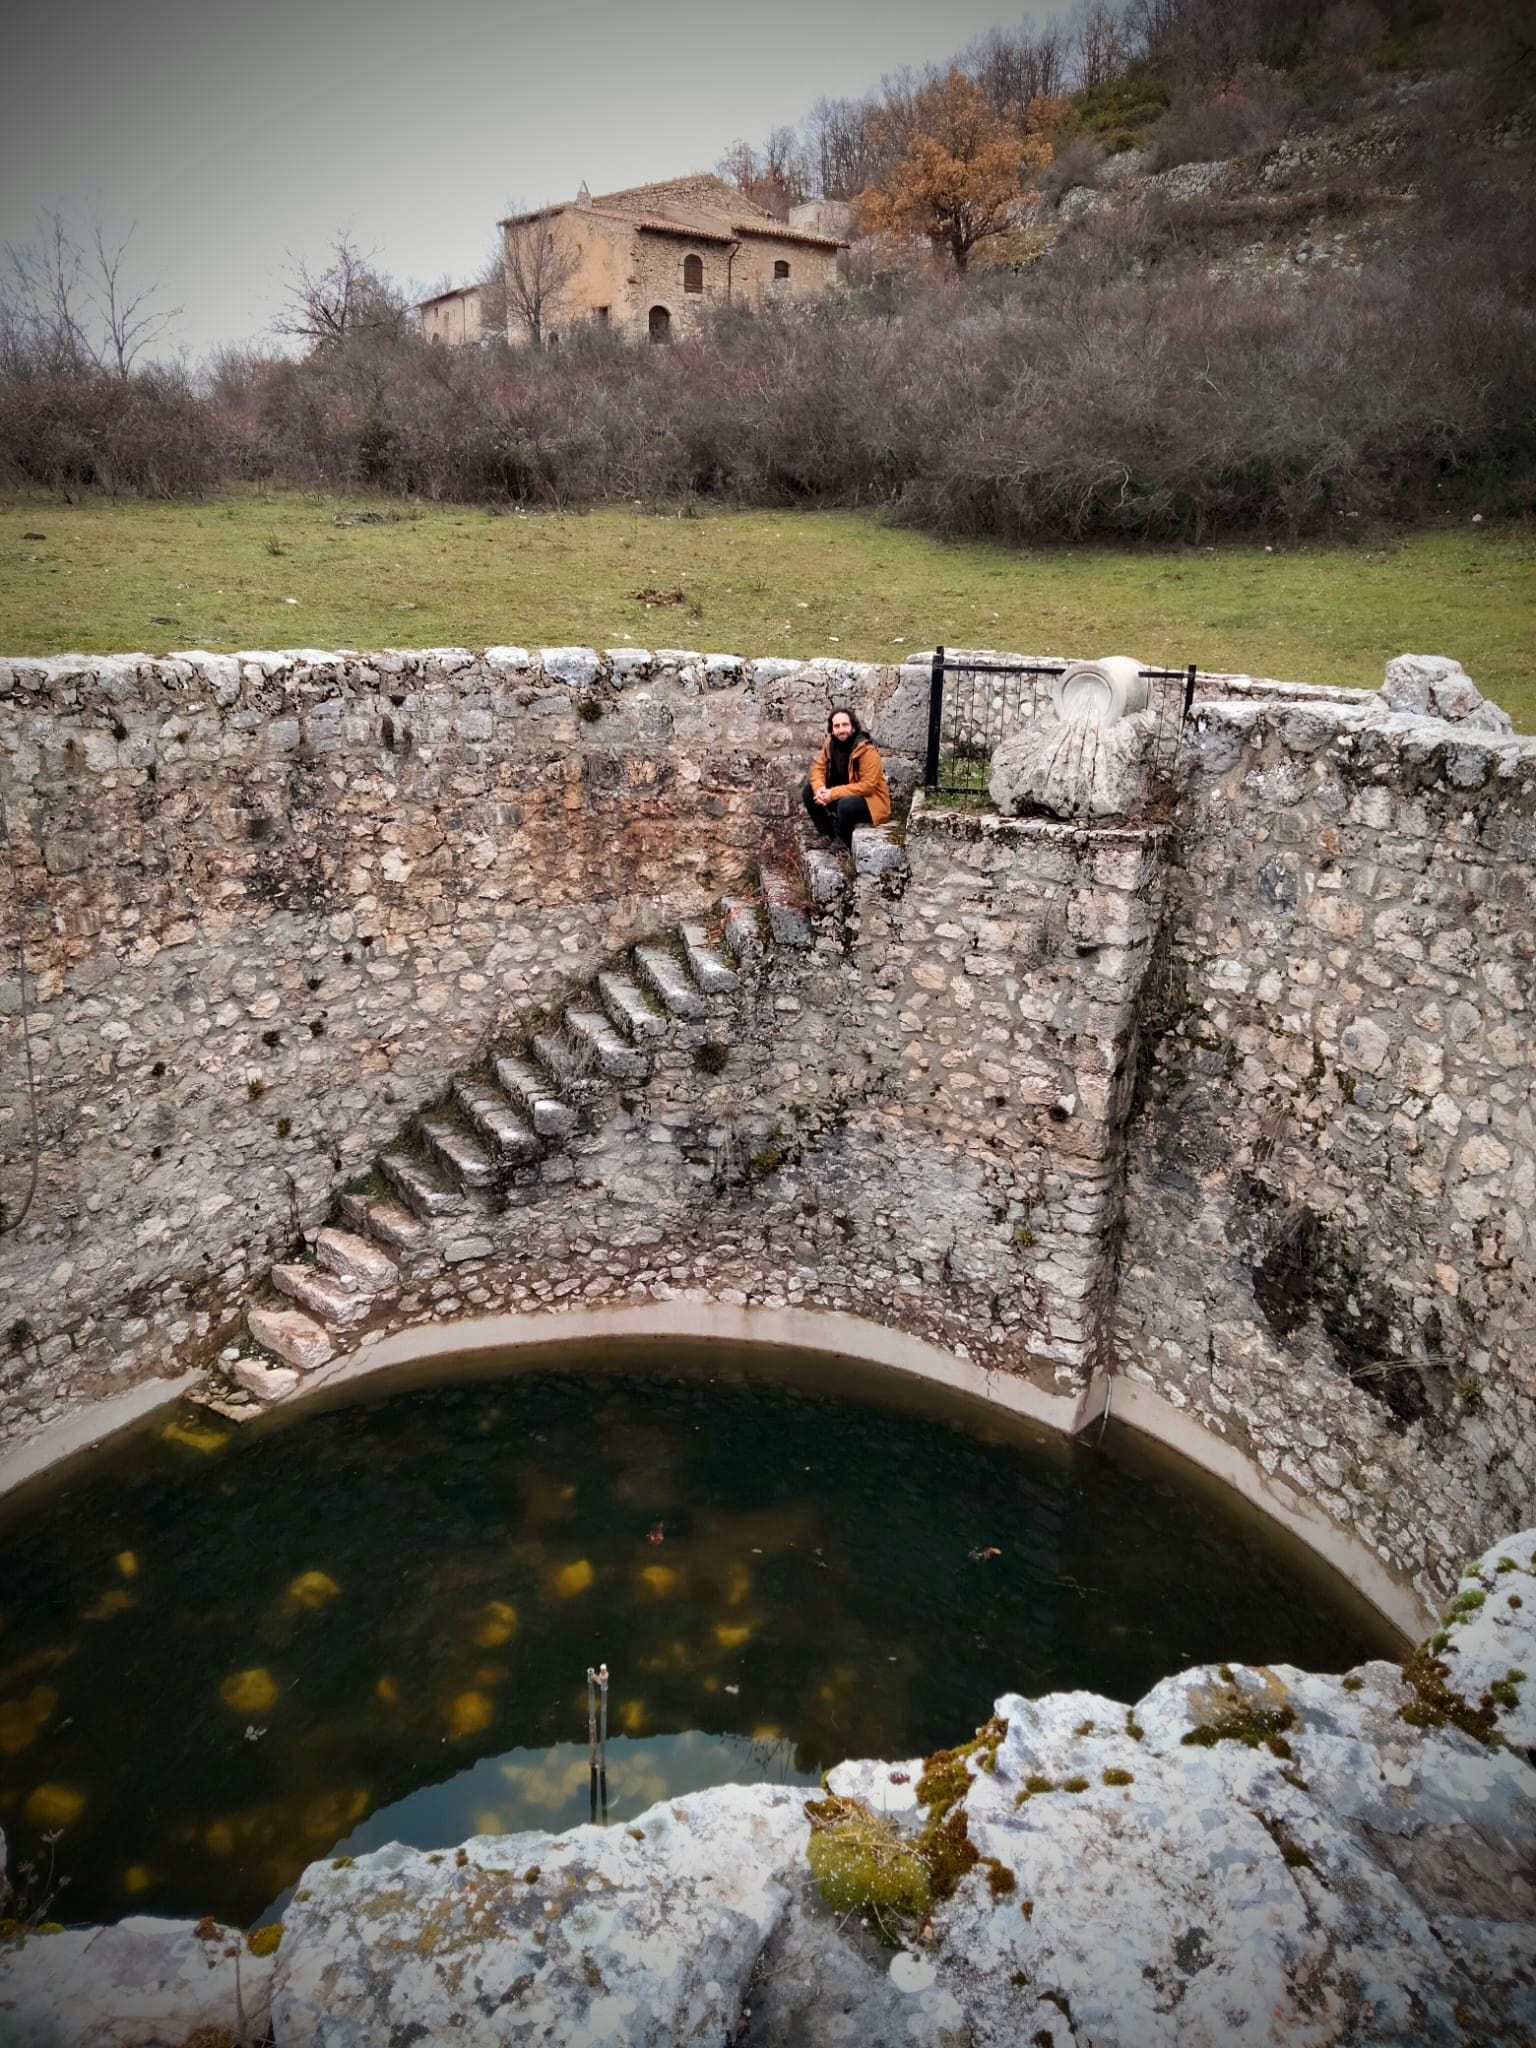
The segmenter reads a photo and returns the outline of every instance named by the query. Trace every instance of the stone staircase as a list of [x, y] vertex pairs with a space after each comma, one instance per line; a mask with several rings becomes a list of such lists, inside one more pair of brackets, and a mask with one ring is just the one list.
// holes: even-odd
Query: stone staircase
[[[300, 1375], [329, 1363], [408, 1276], [428, 1272], [477, 1239], [492, 1215], [570, 1174], [560, 1156], [613, 1091], [643, 1092], [660, 1048], [671, 1038], [728, 1043], [735, 1004], [746, 983], [764, 971], [775, 948], [804, 949], [812, 940], [805, 899], [816, 878], [763, 869], [760, 899], [723, 899], [713, 926], [685, 920], [668, 938], [637, 943], [603, 965], [586, 990], [554, 1016], [507, 1035], [478, 1065], [453, 1074], [443, 1098], [412, 1116], [367, 1172], [336, 1195], [332, 1218], [312, 1239], [313, 1262], [295, 1259], [270, 1268], [271, 1297], [248, 1310], [248, 1334], [268, 1357], [234, 1361], [231, 1376], [247, 1392], [269, 1401], [291, 1392]], [[825, 882], [812, 900], [826, 903]]]

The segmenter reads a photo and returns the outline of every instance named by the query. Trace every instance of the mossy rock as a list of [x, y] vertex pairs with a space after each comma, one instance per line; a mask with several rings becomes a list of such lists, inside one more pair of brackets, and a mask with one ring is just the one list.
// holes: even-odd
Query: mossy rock
[[859, 1801], [830, 1798], [808, 1807], [813, 1829], [807, 1853], [811, 1873], [826, 1904], [838, 1914], [871, 1909], [881, 1919], [925, 1914], [934, 1896], [928, 1866], [911, 1841], [901, 1835], [892, 1824]]

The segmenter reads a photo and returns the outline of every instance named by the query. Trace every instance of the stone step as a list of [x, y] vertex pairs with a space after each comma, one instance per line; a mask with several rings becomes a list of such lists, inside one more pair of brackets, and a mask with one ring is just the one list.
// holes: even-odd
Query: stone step
[[685, 922], [679, 929], [689, 969], [698, 985], [707, 994], [728, 994], [740, 986], [740, 976], [710, 941], [705, 927]]
[[531, 1062], [516, 1055], [501, 1055], [493, 1063], [498, 1083], [515, 1104], [519, 1104], [539, 1137], [564, 1138], [574, 1131], [578, 1122], [577, 1111], [552, 1092], [547, 1077]]
[[277, 1290], [294, 1300], [309, 1314], [330, 1325], [346, 1325], [367, 1318], [374, 1296], [349, 1289], [334, 1275], [305, 1264], [277, 1264], [272, 1267], [270, 1277]]
[[418, 1129], [431, 1157], [465, 1188], [482, 1188], [493, 1186], [497, 1178], [497, 1161], [482, 1143], [449, 1115], [440, 1111], [417, 1118]]
[[555, 1087], [563, 1096], [581, 1101], [587, 1100], [599, 1093], [603, 1084], [589, 1050], [578, 1046], [560, 1030], [548, 1030], [535, 1033], [530, 1042], [533, 1053]]
[[601, 1073], [614, 1080], [643, 1081], [650, 1075], [652, 1064], [649, 1055], [622, 1037], [608, 1016], [596, 1011], [572, 1008], [564, 1013], [565, 1035]]
[[803, 891], [780, 871], [764, 868], [761, 877], [763, 898], [771, 935], [776, 944], [794, 948], [810, 946], [811, 932], [805, 909]]
[[845, 894], [849, 877], [841, 856], [824, 847], [807, 847], [803, 853], [803, 864], [811, 905], [821, 907], [839, 901]]
[[606, 971], [597, 976], [597, 990], [605, 1008], [615, 1024], [633, 1041], [640, 1042], [662, 1036], [666, 1031], [668, 1019], [656, 1006], [639, 983], [629, 975]]
[[642, 978], [673, 1016], [691, 1020], [706, 1018], [709, 1006], [672, 953], [660, 947], [642, 945], [635, 947], [633, 956]]
[[721, 907], [724, 915], [723, 938], [725, 947], [740, 964], [757, 958], [763, 950], [762, 927], [757, 904], [744, 899], [724, 898]]
[[311, 1371], [327, 1363], [335, 1354], [330, 1334], [320, 1323], [298, 1310], [271, 1308], [252, 1308], [247, 1315], [247, 1329], [254, 1340], [300, 1371]]
[[408, 1253], [425, 1242], [427, 1234], [424, 1224], [401, 1204], [382, 1196], [369, 1196], [345, 1191], [338, 1197], [337, 1210], [343, 1221], [359, 1233], [366, 1233], [393, 1250]]
[[378, 1247], [360, 1236], [326, 1225], [316, 1235], [315, 1248], [317, 1263], [351, 1291], [372, 1294], [393, 1290], [399, 1282], [398, 1268]]
[[468, 1204], [460, 1189], [449, 1184], [435, 1167], [407, 1153], [391, 1151], [380, 1155], [378, 1165], [411, 1212], [424, 1219], [463, 1214]]
[[508, 1161], [520, 1162], [535, 1158], [541, 1149], [537, 1133], [512, 1104], [501, 1088], [486, 1081], [460, 1078], [452, 1084], [455, 1100], [477, 1136], [485, 1142], [495, 1157]]

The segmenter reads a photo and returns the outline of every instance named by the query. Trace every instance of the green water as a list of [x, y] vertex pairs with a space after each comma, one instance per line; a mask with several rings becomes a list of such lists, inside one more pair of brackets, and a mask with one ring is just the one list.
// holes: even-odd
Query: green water
[[15, 1862], [48, 1849], [70, 1881], [54, 1910], [72, 1922], [142, 1911], [256, 1920], [314, 1858], [396, 1839], [435, 1848], [473, 1834], [587, 1819], [586, 1666], [612, 1668], [609, 1816], [623, 1820], [658, 1798], [728, 1779], [806, 1782], [843, 1756], [907, 1757], [967, 1737], [1001, 1691], [1091, 1687], [1127, 1701], [1192, 1660], [1245, 1659], [1336, 1669], [1397, 1647], [1384, 1625], [1320, 1565], [1187, 1467], [1112, 1429], [1101, 1447], [1061, 1440], [949, 1396], [829, 1361], [700, 1349], [611, 1347], [580, 1365], [546, 1361], [383, 1392], [236, 1430], [193, 1409], [120, 1442], [9, 1508], [0, 1524], [7, 1564], [0, 1607], [0, 1816]]

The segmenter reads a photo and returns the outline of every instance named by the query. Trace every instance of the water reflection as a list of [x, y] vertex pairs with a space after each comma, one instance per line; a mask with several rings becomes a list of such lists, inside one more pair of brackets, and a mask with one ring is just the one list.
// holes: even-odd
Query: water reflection
[[1392, 1646], [1386, 1630], [1307, 1557], [1216, 1489], [1132, 1439], [1073, 1444], [869, 1373], [835, 1375], [824, 1360], [772, 1359], [773, 1382], [754, 1380], [752, 1355], [677, 1354], [665, 1370], [605, 1348], [601, 1370], [528, 1366], [506, 1378], [437, 1383], [232, 1431], [195, 1416], [141, 1434], [13, 1510], [0, 1531], [12, 1567], [0, 1598], [0, 1819], [20, 1860], [57, 1826], [69, 1919], [111, 1919], [128, 1910], [252, 1919], [314, 1858], [398, 1838], [433, 1848], [475, 1832], [568, 1825], [587, 1816], [585, 1668], [611, 1666], [610, 1817], [629, 1817], [657, 1798], [737, 1777], [808, 1783], [844, 1755], [912, 1756], [969, 1733], [1000, 1691], [1087, 1685], [1128, 1701], [1184, 1662], [1232, 1657], [1336, 1668]]

